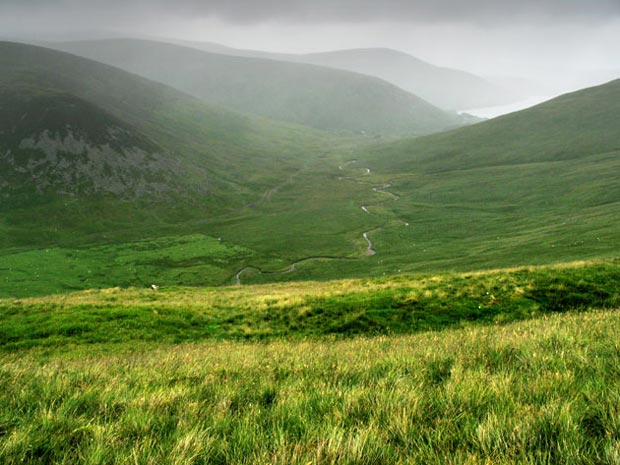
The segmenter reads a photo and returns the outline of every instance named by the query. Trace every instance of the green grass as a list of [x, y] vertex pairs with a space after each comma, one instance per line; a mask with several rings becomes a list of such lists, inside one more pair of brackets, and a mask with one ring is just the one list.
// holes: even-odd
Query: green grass
[[[285, 275], [248, 275], [245, 282], [391, 275], [401, 272], [461, 271], [612, 257], [616, 256], [617, 218], [620, 211], [618, 129], [614, 122], [620, 111], [617, 95], [620, 91], [620, 81], [564, 96], [532, 109], [447, 133], [422, 138], [359, 147], [342, 154], [340, 160], [333, 160], [331, 171], [324, 169], [324, 189], [315, 189], [312, 196], [301, 186], [285, 200], [290, 204], [295, 200], [300, 212], [309, 206], [320, 208], [315, 229], [331, 229], [335, 242], [344, 236], [328, 219], [343, 216], [340, 224], [356, 224], [346, 237], [357, 241], [357, 250], [363, 252], [362, 232], [382, 227], [371, 236], [378, 254], [359, 260], [308, 263], [300, 266], [298, 272]], [[276, 195], [271, 206], [274, 217], [247, 218], [245, 225], [261, 221], [266, 230], [287, 232], [278, 221], [286, 207]], [[393, 185], [386, 190], [399, 196], [398, 201], [370, 189], [387, 182]], [[328, 250], [321, 240], [324, 236], [315, 232], [312, 240], [318, 250]], [[272, 245], [266, 243], [252, 246], [264, 257]], [[286, 228], [296, 231], [305, 224], [301, 220], [286, 223]], [[359, 160], [339, 171], [337, 165], [353, 159]], [[289, 257], [295, 255], [297, 247], [291, 247], [285, 252]], [[356, 212], [361, 218], [355, 223], [349, 218]], [[315, 176], [306, 186], [320, 185]], [[370, 214], [365, 214], [358, 208], [368, 205]], [[338, 181], [338, 175], [357, 179]], [[364, 176], [366, 167], [371, 170], [371, 176]], [[351, 248], [342, 248], [347, 256]]]
[[617, 340], [620, 322], [617, 311], [591, 311], [586, 313], [557, 315], [501, 326], [484, 326], [407, 336], [258, 343], [214, 342], [196, 344], [143, 346], [135, 343], [110, 353], [108, 346], [80, 347], [64, 353], [35, 350], [0, 354], [0, 462], [8, 464], [114, 464], [149, 463], [202, 464], [427, 464], [615, 464], [620, 456], [620, 426], [618, 419], [620, 356]]
[[[74, 59], [14, 53], [41, 77], [43, 69], [77, 94], [80, 112], [102, 107], [101, 124], [119, 120], [157, 146], [179, 154], [198, 184], [206, 164], [213, 177], [213, 196], [176, 197], [162, 203], [102, 197], [28, 195], [2, 203], [0, 235], [0, 463], [115, 464], [143, 463], [214, 464], [447, 464], [612, 464], [620, 462], [619, 384], [620, 266], [617, 258], [618, 168], [617, 83], [565, 97], [539, 108], [434, 138], [368, 147], [361, 141], [334, 139], [296, 127], [287, 127], [209, 109], [165, 89]], [[291, 274], [244, 273], [241, 286], [232, 286], [237, 272], [248, 266], [276, 273], [309, 256]], [[485, 268], [597, 258], [581, 263], [472, 272]], [[363, 233], [369, 230], [377, 255], [367, 256]], [[389, 181], [397, 199], [371, 188]], [[111, 98], [105, 88], [117, 79], [123, 92]], [[0, 81], [10, 82], [10, 72], [3, 66]]]
[[250, 250], [224, 244], [219, 239], [198, 235], [180, 236], [85, 248], [66, 248], [54, 247], [3, 254], [0, 271], [4, 279], [1, 287], [0, 296], [25, 296], [67, 292], [85, 288], [103, 288], [111, 285], [123, 287], [135, 286], [147, 287], [153, 284], [172, 282], [182, 285], [218, 285], [230, 281], [234, 272], [230, 267], [231, 262], [249, 259], [254, 254]]
[[[38, 298], [0, 300], [0, 349], [9, 351], [35, 347], [61, 348], [84, 344], [122, 344], [128, 341], [169, 343], [196, 342], [213, 339], [266, 340], [281, 338], [303, 339], [309, 337], [406, 334], [479, 324], [505, 323], [560, 312], [593, 308], [617, 308], [620, 304], [620, 267], [616, 262], [571, 265], [562, 267], [527, 268], [470, 274], [419, 275], [392, 277], [387, 279], [314, 282], [221, 288], [161, 288], [157, 291], [146, 289], [105, 289]], [[168, 250], [171, 259], [184, 257], [187, 250], [204, 244], [204, 238], [197, 242], [169, 245]], [[211, 259], [236, 252], [219, 245], [206, 243]], [[117, 252], [119, 262], [123, 261], [125, 253], [135, 254], [139, 244], [133, 250]]]
[[[458, 274], [412, 275], [374, 279], [290, 283], [220, 288], [103, 289], [35, 298], [0, 300], [0, 463], [125, 464], [133, 463], [226, 464], [478, 464], [615, 464], [620, 456], [620, 423], [618, 419], [620, 352], [616, 336], [620, 330], [620, 264], [612, 261]], [[231, 249], [214, 239], [191, 235], [182, 241], [170, 238], [157, 244], [172, 261], [182, 262], [199, 252], [212, 261], [242, 251]], [[153, 253], [149, 242], [115, 249], [119, 261], [138, 256], [147, 264]]]

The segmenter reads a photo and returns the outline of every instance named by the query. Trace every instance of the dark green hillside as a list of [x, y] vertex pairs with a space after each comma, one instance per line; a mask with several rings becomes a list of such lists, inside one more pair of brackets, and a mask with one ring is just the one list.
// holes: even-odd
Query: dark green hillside
[[[4, 178], [3, 193], [12, 185], [21, 187], [21, 194], [3, 198], [0, 222], [0, 296], [30, 296], [90, 288], [162, 285], [210, 285], [391, 275], [409, 271], [466, 270], [617, 257], [619, 202], [620, 144], [618, 82], [561, 97], [536, 108], [444, 134], [384, 144], [330, 138], [298, 126], [279, 124], [211, 107], [171, 89], [106, 66], [50, 50], [7, 44], [22, 51], [1, 68], [7, 104], [1, 112], [13, 135], [3, 128], [3, 162], [13, 170]], [[115, 153], [105, 160], [124, 161], [122, 170], [102, 171], [104, 192], [94, 193], [93, 184], [80, 184], [98, 171], [89, 169], [87, 175], [66, 179], [67, 171], [48, 169], [54, 157], [35, 145], [54, 139], [75, 148], [75, 140], [89, 139], [91, 147], [107, 147]], [[143, 170], [133, 173], [134, 149], [178, 163], [179, 170]], [[145, 193], [109, 191], [111, 180], [128, 177]], [[57, 160], [79, 159], [82, 155], [65, 150]], [[170, 190], [153, 202], [161, 182]], [[58, 191], [60, 183], [74, 188], [70, 193]], [[54, 195], [46, 195], [44, 179]], [[46, 110], [31, 112], [29, 105]]]
[[[209, 106], [175, 90], [106, 65], [48, 49], [4, 42], [0, 44], [0, 85], [4, 90], [3, 94], [16, 96], [30, 93], [36, 96], [66, 94], [96, 107], [100, 111], [122, 122], [125, 128], [131, 128], [135, 137], [161, 148], [177, 161], [190, 164], [191, 180], [203, 184], [208, 170], [212, 191], [234, 184], [237, 190], [253, 190], [251, 183], [280, 165], [294, 162], [296, 166], [307, 141], [317, 141], [319, 136], [303, 129], [240, 115], [218, 107]], [[24, 117], [19, 106], [6, 105], [9, 119], [12, 111], [20, 126], [31, 127], [40, 116], [33, 112]], [[95, 124], [101, 117], [90, 115], [79, 124]], [[69, 125], [77, 114], [67, 115]]]
[[413, 140], [377, 145], [360, 153], [359, 165], [372, 169], [375, 184], [390, 182], [389, 192], [398, 196], [398, 200], [376, 196], [367, 202], [375, 219], [388, 227], [374, 235], [378, 254], [374, 257], [386, 270], [468, 269], [616, 256], [620, 207], [620, 124], [620, 80], [606, 85], [566, 95], [534, 108], [449, 133]]
[[239, 115], [220, 108], [211, 107], [185, 94], [106, 65], [52, 50], [20, 44], [2, 42], [0, 47], [0, 191], [3, 216], [0, 226], [0, 244], [49, 244], [61, 239], [81, 242], [88, 234], [146, 227], [154, 235], [160, 226], [173, 225], [182, 219], [208, 219], [219, 213], [231, 212], [259, 198], [263, 193], [323, 153], [323, 137], [302, 128]]
[[[247, 219], [234, 225], [237, 230], [260, 227], [270, 231], [271, 243], [236, 236], [239, 242], [261, 252], [250, 264], [267, 271], [286, 271], [291, 263], [310, 255], [345, 257], [349, 260], [304, 261], [295, 267], [295, 271], [276, 275], [248, 270], [242, 276], [242, 283], [300, 279], [335, 279], [348, 276], [388, 275], [408, 271], [462, 270], [580, 260], [617, 256], [618, 220], [620, 213], [620, 127], [617, 122], [620, 116], [619, 81], [568, 95], [532, 109], [448, 133], [391, 143], [378, 144], [341, 154], [342, 160], [323, 172], [324, 193], [309, 184], [289, 187], [265, 207], [272, 215]], [[314, 214], [297, 217], [284, 213], [284, 200]], [[236, 232], [226, 225], [212, 225], [217, 234], [229, 237]], [[275, 251], [273, 242], [288, 245], [276, 251], [281, 260], [267, 260]], [[367, 240], [371, 240], [374, 253], [367, 254]], [[331, 243], [323, 240], [331, 232]]]
[[[212, 224], [212, 232], [258, 251], [256, 257], [245, 263], [254, 267], [243, 272], [241, 283], [256, 283], [301, 279], [335, 279], [352, 276], [378, 276], [410, 271], [461, 270], [617, 257], [618, 253], [620, 202], [620, 142], [618, 81], [607, 85], [568, 95], [532, 109], [448, 133], [342, 152], [340, 161], [334, 161], [330, 170], [316, 171], [300, 179], [300, 184], [288, 186], [263, 207], [264, 215], [240, 219], [233, 224]], [[247, 230], [269, 230], [269, 239], [242, 235]], [[336, 257], [330, 260], [298, 261], [311, 256]], [[287, 210], [286, 205], [295, 205], [299, 214]], [[368, 253], [366, 240], [371, 240], [373, 252]]]
[[167, 159], [162, 148], [119, 119], [83, 100], [68, 94], [48, 92], [25, 87], [21, 89], [17, 87], [0, 90], [0, 134], [2, 150], [0, 154], [0, 193], [5, 201], [5, 206], [25, 201], [32, 195], [66, 194], [71, 195], [113, 194], [122, 198], [133, 198], [151, 195], [162, 196], [170, 193], [174, 185], [181, 183], [182, 168], [172, 160]]
[[573, 159], [582, 159], [586, 156], [620, 150], [620, 126], [617, 121], [620, 114], [620, 79], [604, 85], [564, 95], [530, 109], [511, 114], [463, 129], [414, 141], [406, 140], [389, 145], [383, 145], [375, 151], [382, 154], [374, 159], [391, 170], [409, 167], [418, 162], [427, 170], [441, 171], [526, 163], [554, 162]]
[[436, 132], [464, 124], [464, 120], [456, 115], [443, 112], [425, 101], [382, 80], [359, 74], [305, 64], [217, 54], [163, 43], [139, 40], [121, 39], [100, 41], [48, 44], [55, 48], [109, 64], [174, 87], [209, 102], [226, 106], [238, 111], [256, 114], [328, 130], [362, 131], [373, 134], [400, 134], [415, 135]]

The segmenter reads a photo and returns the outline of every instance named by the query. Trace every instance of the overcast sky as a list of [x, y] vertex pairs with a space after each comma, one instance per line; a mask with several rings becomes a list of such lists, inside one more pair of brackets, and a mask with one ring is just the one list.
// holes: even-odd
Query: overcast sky
[[460, 68], [487, 76], [535, 77], [569, 87], [614, 77], [620, 71], [620, 0], [150, 0], [0, 0], [0, 34], [9, 37], [27, 37], [41, 39], [85, 38], [89, 36], [154, 36], [218, 42], [237, 47], [286, 52], [303, 52], [360, 47], [389, 47], [399, 49], [436, 64]]

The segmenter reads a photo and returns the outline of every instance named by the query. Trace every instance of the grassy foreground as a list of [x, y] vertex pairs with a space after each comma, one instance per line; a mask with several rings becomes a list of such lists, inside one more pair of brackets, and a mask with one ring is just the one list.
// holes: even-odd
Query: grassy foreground
[[620, 460], [620, 312], [620, 264], [612, 261], [434, 276], [408, 275], [383, 279], [293, 283], [211, 289], [171, 288], [158, 290], [114, 289], [18, 300], [0, 300], [0, 463], [5, 464], [406, 464], [617, 464]]
[[62, 354], [45, 354], [38, 350], [0, 355], [0, 462], [7, 464], [27, 463], [88, 464], [443, 464], [527, 464], [531, 463], [614, 464], [620, 460], [620, 348], [616, 339], [620, 328], [620, 314], [613, 311], [593, 311], [585, 313], [556, 315], [500, 326], [486, 326], [417, 335], [296, 342], [275, 341], [268, 343], [215, 342], [158, 347], [149, 351], [122, 351], [112, 355], [91, 353], [84, 349]]

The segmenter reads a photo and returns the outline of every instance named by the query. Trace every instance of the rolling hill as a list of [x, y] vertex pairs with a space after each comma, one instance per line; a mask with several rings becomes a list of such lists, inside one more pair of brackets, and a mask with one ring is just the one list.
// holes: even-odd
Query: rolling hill
[[363, 132], [375, 135], [387, 134], [414, 135], [433, 133], [465, 124], [467, 119], [438, 109], [420, 98], [382, 80], [360, 74], [300, 63], [291, 63], [267, 59], [224, 55], [158, 42], [129, 39], [48, 44], [51, 47], [111, 65], [169, 85], [212, 104], [218, 104], [238, 111], [301, 124], [324, 130]]
[[0, 226], [0, 245], [25, 242], [46, 243], [57, 234], [95, 231], [177, 220], [182, 213], [210, 217], [218, 212], [232, 211], [261, 196], [262, 192], [310, 160], [322, 147], [319, 136], [303, 128], [278, 124], [212, 107], [175, 90], [106, 65], [57, 51], [21, 44], [0, 42], [0, 191], [3, 220]]
[[566, 94], [532, 108], [504, 116], [460, 130], [416, 140], [404, 140], [381, 146], [382, 159], [391, 167], [401, 167], [411, 163], [424, 163], [427, 169], [442, 170], [467, 169], [503, 165], [552, 162], [586, 158], [591, 155], [613, 152], [620, 149], [620, 127], [616, 123], [620, 110], [620, 78], [603, 85]]
[[617, 400], [620, 388], [617, 334], [620, 330], [618, 263], [581, 266], [493, 271], [489, 273], [403, 277], [397, 280], [365, 280], [217, 289], [163, 288], [159, 290], [110, 289], [31, 299], [0, 299], [0, 345], [2, 430], [0, 452], [5, 463], [73, 465], [77, 463], [224, 463], [235, 465], [254, 463], [326, 464], [492, 463], [498, 465], [568, 463], [614, 463], [617, 452]]
[[403, 89], [413, 93], [441, 108], [448, 110], [461, 110], [506, 104], [519, 99], [519, 96], [484, 79], [473, 74], [458, 70], [433, 65], [405, 53], [389, 49], [356, 49], [303, 55], [299, 58], [304, 62], [357, 72], [378, 77], [394, 84]]
[[506, 80], [505, 85], [501, 85], [470, 73], [455, 69], [437, 66], [400, 51], [384, 48], [355, 49], [306, 54], [288, 54], [274, 53], [252, 50], [237, 49], [210, 42], [191, 42], [177, 41], [176, 43], [215, 53], [237, 56], [260, 58], [301, 63], [306, 63], [359, 73], [380, 78], [424, 99], [437, 107], [451, 111], [502, 105], [524, 98], [528, 94], [523, 92], [523, 85], [514, 85]]
[[111, 194], [124, 198], [168, 194], [175, 181], [180, 184], [178, 166], [166, 151], [130, 125], [88, 102], [70, 94], [25, 86], [14, 86], [0, 89], [0, 120], [3, 155], [0, 162], [0, 187], [4, 198], [12, 200], [17, 193], [62, 194], [74, 195]]
[[[563, 96], [531, 109], [447, 133], [388, 143], [379, 143], [341, 151], [331, 164], [299, 178], [296, 184], [285, 187], [262, 208], [263, 216], [242, 218], [233, 225], [212, 224], [213, 234], [236, 238], [235, 242], [258, 251], [241, 275], [241, 284], [281, 281], [388, 275], [414, 271], [469, 270], [616, 257], [620, 200], [618, 177], [620, 165], [620, 130], [616, 123], [620, 114], [620, 80], [606, 85]], [[270, 230], [269, 241], [246, 237], [234, 231]], [[295, 205], [298, 213], [287, 210], [286, 205]]]
[[466, 268], [513, 265], [616, 256], [617, 219], [620, 209], [619, 169], [620, 165], [620, 127], [616, 123], [620, 114], [620, 80], [605, 85], [565, 95], [539, 106], [456, 131], [431, 137], [376, 146], [359, 157], [361, 163], [381, 175], [376, 182], [391, 183], [389, 191], [399, 196], [398, 201], [385, 201], [374, 212], [396, 226], [398, 220], [409, 224], [406, 228], [386, 228], [375, 236], [378, 251], [383, 246], [385, 265], [390, 261], [401, 269]]

